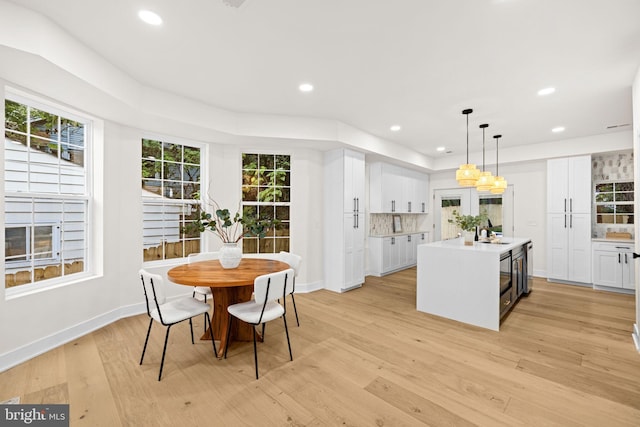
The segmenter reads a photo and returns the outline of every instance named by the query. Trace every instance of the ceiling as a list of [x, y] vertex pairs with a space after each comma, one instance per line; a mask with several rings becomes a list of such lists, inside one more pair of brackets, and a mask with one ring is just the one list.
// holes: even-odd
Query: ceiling
[[[560, 140], [631, 129], [631, 84], [640, 64], [640, 0], [245, 0], [238, 8], [226, 5], [223, 0], [55, 0], [15, 0], [11, 1], [43, 14], [138, 82], [231, 111], [331, 119], [340, 121], [376, 136], [436, 158], [450, 154], [435, 152], [439, 145], [458, 155], [465, 151], [465, 118], [460, 112], [467, 107], [475, 110], [469, 117], [471, 151], [482, 150], [480, 123], [488, 123], [487, 142], [495, 132], [502, 134], [501, 147]], [[165, 20], [159, 28], [144, 24], [137, 17], [138, 9], [154, 10]], [[301, 93], [297, 86], [306, 81], [316, 87], [312, 93]], [[537, 96], [538, 89], [556, 87], [554, 95]], [[566, 127], [563, 133], [550, 132], [556, 126]], [[396, 133], [389, 130], [395, 123], [403, 128]]]

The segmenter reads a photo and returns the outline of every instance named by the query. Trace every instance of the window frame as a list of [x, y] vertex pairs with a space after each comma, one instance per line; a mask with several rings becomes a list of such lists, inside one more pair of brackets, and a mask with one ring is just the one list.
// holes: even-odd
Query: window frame
[[[290, 251], [291, 245], [291, 222], [292, 194], [292, 171], [293, 155], [289, 153], [280, 152], [273, 150], [254, 150], [242, 149], [240, 158], [241, 192], [240, 202], [243, 215], [245, 211], [245, 207], [255, 207], [259, 208], [268, 206], [274, 208], [274, 217], [277, 218], [276, 209], [283, 206], [287, 207], [289, 212], [287, 220], [282, 222], [288, 226], [288, 232], [287, 236], [277, 236], [274, 229], [273, 236], [267, 236], [263, 239], [274, 239], [273, 252], [260, 252], [261, 243], [259, 238], [255, 237], [244, 237], [242, 244], [244, 253], [266, 254], [279, 252], [278, 247], [277, 240], [287, 240], [287, 251]], [[289, 175], [289, 180], [288, 185], [275, 186], [288, 189], [289, 193], [289, 201], [285, 202], [276, 202], [244, 201], [244, 187], [255, 187], [259, 190], [264, 185], [245, 185], [244, 178], [244, 174], [245, 170], [254, 170], [244, 168], [244, 155], [272, 156], [275, 158], [278, 156], [288, 156], [289, 166], [286, 170]], [[245, 251], [252, 241], [256, 241], [255, 245], [258, 252], [247, 252]], [[260, 171], [260, 163], [255, 170]], [[274, 171], [278, 169], [274, 162]]]
[[[3, 180], [5, 186], [4, 197], [5, 210], [2, 232], [17, 225], [25, 225], [25, 222], [15, 223], [7, 222], [7, 213], [6, 204], [8, 199], [22, 199], [31, 203], [42, 201], [80, 203], [84, 205], [81, 223], [83, 224], [82, 271], [65, 274], [66, 263], [62, 256], [62, 238], [64, 221], [60, 222], [52, 221], [40, 222], [34, 221], [26, 226], [34, 227], [44, 224], [57, 223], [60, 228], [57, 251], [60, 255], [54, 258], [61, 269], [61, 275], [47, 279], [37, 279], [33, 270], [31, 274], [33, 281], [19, 285], [7, 287], [6, 280], [7, 271], [14, 268], [6, 263], [6, 253], [3, 259], [3, 269], [5, 273], [5, 298], [12, 298], [75, 283], [93, 275], [94, 257], [94, 227], [88, 219], [92, 217], [94, 206], [93, 147], [95, 135], [97, 119], [74, 108], [49, 99], [45, 99], [40, 96], [8, 86], [4, 86], [3, 111], [7, 100], [17, 103], [58, 116], [58, 120], [66, 119], [82, 123], [84, 131], [83, 147], [83, 190], [82, 194], [77, 193], [63, 192], [61, 182], [58, 177], [58, 192], [16, 191], [6, 191], [6, 157], [3, 153], [5, 168]], [[42, 260], [28, 264], [34, 269], [47, 264]], [[64, 141], [61, 133], [57, 140], [60, 147], [70, 144]], [[6, 129], [6, 110], [3, 116], [3, 129]], [[59, 162], [57, 166], [59, 176], [62, 170]], [[59, 152], [58, 159], [67, 161]], [[32, 165], [29, 158], [24, 164]], [[31, 135], [30, 128], [25, 135]], [[35, 213], [32, 207], [31, 216]], [[6, 146], [2, 151], [6, 153]]]
[[[160, 246], [162, 247], [163, 259], [145, 260], [145, 251], [150, 248], [145, 242], [145, 222], [144, 218], [146, 206], [160, 206], [181, 205], [180, 211], [184, 213], [188, 204], [202, 207], [202, 194], [206, 189], [204, 184], [208, 182], [209, 144], [184, 138], [155, 134], [146, 132], [140, 137], [140, 174], [141, 184], [147, 178], [142, 176], [143, 162], [152, 158], [145, 157], [142, 151], [144, 140], [150, 140], [160, 142], [162, 147], [166, 144], [178, 145], [182, 147], [183, 158], [182, 162], [165, 161], [169, 163], [178, 163], [182, 165], [193, 165], [193, 163], [184, 162], [184, 147], [198, 148], [200, 153], [200, 166], [198, 186], [201, 197], [196, 203], [193, 199], [176, 199], [164, 197], [162, 193], [151, 196], [144, 196], [144, 189], [141, 185], [141, 197], [143, 240], [143, 266], [154, 266], [174, 264], [178, 261], [183, 260], [188, 256], [183, 245], [183, 257], [167, 258], [161, 238]], [[199, 252], [204, 251], [205, 241], [203, 234], [189, 238], [185, 237], [181, 225], [178, 232], [180, 242], [189, 241], [199, 241]], [[161, 189], [164, 188], [162, 184], [164, 173], [164, 160], [161, 155], [161, 164], [161, 176], [152, 180], [161, 181]], [[179, 182], [183, 184], [190, 181], [184, 181], [184, 167], [181, 180], [165, 179], [169, 182]], [[191, 207], [191, 213], [195, 213], [195, 208]]]

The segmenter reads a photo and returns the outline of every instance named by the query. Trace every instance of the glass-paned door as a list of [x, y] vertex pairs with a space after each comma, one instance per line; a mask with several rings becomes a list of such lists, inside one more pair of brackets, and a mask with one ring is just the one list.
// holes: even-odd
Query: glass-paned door
[[449, 223], [449, 219], [453, 219], [453, 211], [463, 214], [468, 214], [471, 210], [471, 191], [468, 189], [440, 189], [434, 191], [434, 241], [452, 239], [457, 238], [460, 231], [455, 224]]

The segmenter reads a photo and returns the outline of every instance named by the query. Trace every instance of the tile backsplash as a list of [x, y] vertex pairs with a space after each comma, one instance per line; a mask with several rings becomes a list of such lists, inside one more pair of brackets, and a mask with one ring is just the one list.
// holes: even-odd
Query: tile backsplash
[[[386, 235], [393, 234], [393, 227], [392, 223], [393, 219], [393, 214], [371, 214], [369, 220], [369, 235]], [[415, 214], [398, 214], [401, 217], [402, 233], [408, 233], [422, 231], [424, 230], [419, 230], [421, 216], [423, 215]]]
[[[633, 152], [625, 152], [623, 153], [597, 154], [592, 156], [592, 181], [594, 188], [596, 184], [604, 182], [633, 181], [634, 177], [634, 163]], [[607, 232], [627, 232], [634, 236], [634, 228], [633, 224], [596, 224], [597, 218], [594, 205], [592, 216], [592, 237], [597, 238], [605, 238]], [[637, 212], [635, 216], [637, 219]]]

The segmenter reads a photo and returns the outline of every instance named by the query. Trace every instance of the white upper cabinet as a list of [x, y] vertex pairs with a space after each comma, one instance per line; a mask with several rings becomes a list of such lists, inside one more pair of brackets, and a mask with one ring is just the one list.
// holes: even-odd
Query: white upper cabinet
[[369, 190], [370, 213], [428, 213], [428, 175], [393, 165], [379, 162], [375, 162], [370, 165]]
[[592, 192], [591, 187], [591, 156], [580, 156], [578, 157], [573, 157], [548, 160], [547, 166], [548, 170], [547, 191], [547, 213], [561, 213], [565, 214], [578, 213], [591, 213], [591, 206], [592, 202], [591, 197]]

